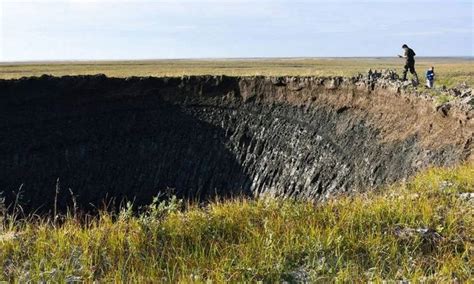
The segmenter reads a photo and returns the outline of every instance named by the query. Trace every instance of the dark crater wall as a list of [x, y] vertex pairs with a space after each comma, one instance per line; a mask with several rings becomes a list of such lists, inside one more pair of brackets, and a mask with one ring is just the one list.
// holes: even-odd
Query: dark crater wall
[[[137, 205], [147, 203], [160, 192], [176, 194], [181, 197], [202, 200], [215, 197], [274, 195], [290, 197], [320, 199], [338, 192], [370, 187], [406, 178], [417, 170], [430, 164], [449, 165], [466, 159], [469, 154], [471, 126], [466, 126], [459, 139], [439, 145], [429, 145], [419, 132], [408, 132], [396, 139], [383, 139], [388, 130], [377, 124], [378, 114], [381, 121], [390, 117], [364, 110], [354, 102], [354, 96], [378, 96], [372, 87], [368, 88], [353, 80], [337, 78], [308, 78], [302, 79], [251, 77], [247, 78], [228, 77], [136, 78], [119, 79], [102, 76], [44, 77], [0, 81], [0, 189], [10, 202], [21, 185], [26, 208], [52, 208], [56, 182], [59, 177], [61, 191], [59, 198], [60, 206], [65, 207], [71, 199], [68, 189], [73, 190], [83, 208], [109, 198], [136, 200]], [[341, 103], [337, 98], [352, 96], [351, 103]], [[394, 97], [390, 90], [381, 88], [384, 93]]]

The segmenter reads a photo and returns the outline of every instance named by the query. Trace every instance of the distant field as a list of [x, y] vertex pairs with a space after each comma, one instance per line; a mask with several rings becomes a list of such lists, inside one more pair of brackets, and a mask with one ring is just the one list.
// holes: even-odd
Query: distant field
[[[294, 59], [214, 59], [192, 60], [155, 60], [133, 61], [95, 61], [85, 62], [81, 61], [24, 63], [0, 63], [0, 78], [5, 79], [27, 76], [39, 76], [45, 74], [60, 76], [65, 75], [97, 74], [102, 73], [112, 77], [149, 76], [217, 75], [240, 76], [262, 75], [275, 76], [287, 75], [296, 76], [350, 76], [365, 72], [369, 69], [394, 69], [401, 75], [404, 60], [396, 58], [332, 58]], [[418, 58], [416, 68], [421, 80], [424, 78], [425, 70], [430, 66], [435, 65], [439, 85], [452, 86], [464, 82], [474, 86], [474, 58], [470, 58]]]

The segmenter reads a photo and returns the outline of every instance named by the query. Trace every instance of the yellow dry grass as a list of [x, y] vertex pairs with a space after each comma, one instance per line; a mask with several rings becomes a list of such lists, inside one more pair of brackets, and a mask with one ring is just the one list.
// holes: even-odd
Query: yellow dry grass
[[453, 168], [428, 170], [405, 184], [397, 184], [376, 192], [336, 197], [323, 204], [274, 199], [216, 201], [203, 207], [195, 204], [182, 205], [176, 198], [166, 202], [155, 202], [137, 216], [130, 203], [117, 214], [105, 212], [86, 221], [71, 214], [54, 220], [45, 217], [4, 215], [0, 227], [0, 280], [15, 282], [51, 282], [84, 281], [148, 283], [161, 282], [197, 283], [252, 282], [258, 281], [271, 282], [293, 281], [328, 282], [374, 282], [411, 280], [415, 283], [460, 283], [472, 281], [474, 262], [474, 214], [473, 199], [468, 195], [474, 191], [474, 165], [466, 165]]

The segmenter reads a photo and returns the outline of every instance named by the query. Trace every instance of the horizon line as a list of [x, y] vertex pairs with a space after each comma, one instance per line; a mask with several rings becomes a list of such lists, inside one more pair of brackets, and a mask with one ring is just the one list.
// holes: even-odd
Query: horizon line
[[[120, 61], [124, 62], [143, 61], [187, 61], [185, 60], [194, 61], [205, 61], [236, 60], [289, 60], [293, 59], [297, 60], [312, 59], [386, 59], [391, 58], [398, 59], [398, 56], [296, 56], [292, 57], [287, 57], [194, 57], [172, 58], [143, 58], [129, 59], [125, 58], [115, 59], [44, 59], [22, 60], [1, 60], [0, 64], [29, 63], [51, 63], [74, 62], [83, 63], [92, 62], [115, 62]], [[420, 59], [429, 58], [436, 58], [440, 59], [445, 58], [470, 59], [474, 59], [474, 55], [441, 55], [437, 56], [416, 56]]]

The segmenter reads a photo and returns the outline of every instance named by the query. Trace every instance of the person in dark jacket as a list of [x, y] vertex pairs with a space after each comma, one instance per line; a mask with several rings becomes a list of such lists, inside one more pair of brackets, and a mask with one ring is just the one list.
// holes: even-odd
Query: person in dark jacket
[[414, 60], [415, 55], [416, 55], [414, 51], [405, 44], [404, 43], [402, 47], [404, 50], [404, 55], [399, 55], [400, 58], [406, 58], [406, 62], [404, 67], [403, 78], [404, 81], [407, 80], [407, 75], [408, 69], [413, 76], [414, 76], [416, 84], [419, 82], [417, 74], [415, 70], [415, 58]]

